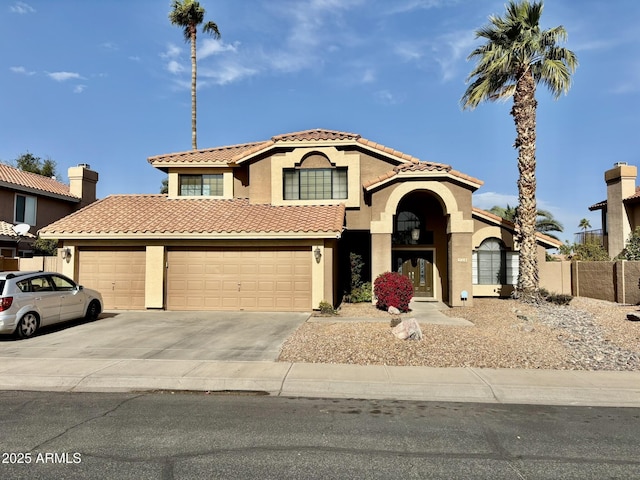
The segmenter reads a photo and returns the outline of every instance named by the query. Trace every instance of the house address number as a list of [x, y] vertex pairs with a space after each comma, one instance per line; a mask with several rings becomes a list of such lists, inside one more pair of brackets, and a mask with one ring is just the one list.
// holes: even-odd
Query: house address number
[[468, 258], [464, 257], [460, 258], [458, 258], [457, 261], [461, 263], [465, 263], [468, 262]]

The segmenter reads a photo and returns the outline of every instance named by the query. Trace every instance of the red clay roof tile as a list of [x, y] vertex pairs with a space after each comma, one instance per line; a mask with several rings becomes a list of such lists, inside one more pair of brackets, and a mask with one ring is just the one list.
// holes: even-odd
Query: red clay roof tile
[[303, 233], [309, 236], [316, 234], [339, 234], [343, 229], [345, 205], [277, 206], [266, 204], [250, 204], [248, 199], [170, 199], [165, 195], [111, 195], [43, 228], [40, 232], [49, 236], [93, 234], [115, 235], [154, 234], [211, 234], [213, 239], [218, 234], [288, 234]]
[[0, 182], [10, 186], [14, 186], [18, 189], [27, 189], [40, 192], [44, 195], [51, 194], [58, 196], [66, 197], [71, 201], [79, 201], [79, 198], [71, 194], [69, 186], [52, 178], [29, 172], [23, 171], [5, 164], [0, 163]]

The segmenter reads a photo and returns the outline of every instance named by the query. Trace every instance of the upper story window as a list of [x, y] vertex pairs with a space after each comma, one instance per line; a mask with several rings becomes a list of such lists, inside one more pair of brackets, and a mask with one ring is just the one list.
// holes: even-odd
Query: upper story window
[[28, 196], [17, 194], [15, 197], [15, 223], [25, 223], [33, 226], [36, 225], [36, 209], [37, 201], [36, 197]]
[[223, 196], [223, 174], [202, 174], [200, 175], [179, 175], [179, 196]]
[[347, 199], [348, 194], [347, 183], [347, 168], [304, 168], [302, 169], [285, 169], [283, 181], [284, 187], [284, 200], [307, 200], [330, 199]]

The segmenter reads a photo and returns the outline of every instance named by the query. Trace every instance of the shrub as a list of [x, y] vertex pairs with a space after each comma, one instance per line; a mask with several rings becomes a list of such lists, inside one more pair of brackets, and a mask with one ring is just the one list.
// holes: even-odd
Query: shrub
[[324, 300], [320, 302], [319, 307], [321, 314], [326, 315], [334, 315], [337, 313], [336, 312], [332, 305], [328, 302]]
[[374, 283], [374, 293], [377, 300], [376, 307], [382, 309], [386, 310], [391, 306], [398, 308], [400, 311], [405, 312], [409, 310], [409, 302], [413, 296], [414, 290], [412, 282], [405, 276], [395, 272], [385, 272], [377, 277]]
[[352, 303], [372, 302], [372, 285], [369, 281], [361, 285], [353, 290], [352, 291], [349, 297], [349, 301]]
[[573, 298], [571, 295], [563, 294], [549, 294], [546, 298], [547, 301], [554, 304], [564, 306], [569, 304]]

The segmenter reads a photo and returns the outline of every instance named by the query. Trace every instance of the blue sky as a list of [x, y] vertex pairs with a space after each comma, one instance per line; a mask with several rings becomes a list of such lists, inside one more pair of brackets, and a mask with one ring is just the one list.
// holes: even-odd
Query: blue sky
[[[504, 14], [504, 0], [201, 0], [207, 19], [216, 21], [223, 36], [219, 42], [200, 34], [198, 41], [198, 147], [204, 148], [263, 140], [274, 135], [313, 128], [347, 131], [426, 160], [444, 163], [486, 182], [473, 198], [479, 208], [517, 203], [517, 153], [512, 146], [516, 136], [509, 103], [485, 103], [473, 111], [462, 111], [459, 105], [472, 64], [465, 59], [477, 43], [473, 32], [487, 23], [489, 14]], [[55, 160], [65, 182], [67, 167], [86, 162], [99, 172], [98, 196], [120, 193], [158, 193], [164, 175], [147, 164], [147, 156], [190, 150], [190, 53], [180, 30], [167, 20], [171, 2], [159, 0], [4, 0], [0, 6], [0, 86], [0, 161], [11, 162], [25, 152]], [[580, 63], [570, 93], [555, 102], [542, 86], [538, 91], [538, 203], [566, 226], [562, 239], [572, 240], [581, 218], [588, 218], [593, 228], [600, 228], [600, 215], [588, 211], [588, 206], [606, 198], [603, 172], [619, 161], [637, 165], [640, 158], [640, 36], [636, 33], [640, 20], [640, 1], [546, 0], [542, 28], [564, 25], [570, 36], [565, 46], [576, 52]]]

